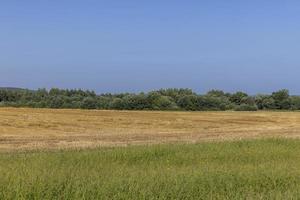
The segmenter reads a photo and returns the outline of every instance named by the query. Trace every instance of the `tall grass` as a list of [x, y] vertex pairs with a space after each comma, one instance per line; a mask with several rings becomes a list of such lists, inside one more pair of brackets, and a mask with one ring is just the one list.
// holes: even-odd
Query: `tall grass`
[[53, 152], [5, 153], [0, 154], [0, 199], [290, 199], [299, 198], [300, 194], [300, 140], [273, 139], [259, 140], [227, 142], [219, 142], [195, 144], [177, 144], [107, 148], [88, 150], [74, 150]]

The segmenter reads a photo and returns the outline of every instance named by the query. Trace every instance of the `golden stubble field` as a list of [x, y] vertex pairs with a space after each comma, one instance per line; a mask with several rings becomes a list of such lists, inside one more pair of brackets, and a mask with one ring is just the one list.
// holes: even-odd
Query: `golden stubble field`
[[143, 111], [114, 111], [82, 110], [64, 110], [17, 108], [0, 108], [0, 151], [43, 149], [86, 148], [91, 147], [142, 144], [150, 144], [174, 142], [189, 142], [193, 143], [202, 141], [221, 140], [268, 137], [300, 137], [300, 113], [296, 112], [165, 112]]

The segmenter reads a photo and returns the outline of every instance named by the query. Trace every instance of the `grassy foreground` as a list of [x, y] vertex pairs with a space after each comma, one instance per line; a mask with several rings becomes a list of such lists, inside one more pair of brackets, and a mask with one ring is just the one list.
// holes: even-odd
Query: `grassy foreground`
[[197, 144], [174, 144], [147, 146], [141, 146], [106, 148], [90, 150], [74, 150], [50, 152], [0, 153], [0, 199], [246, 199], [294, 199], [300, 197], [300, 140], [284, 139], [265, 139], [244, 141], [203, 143]]

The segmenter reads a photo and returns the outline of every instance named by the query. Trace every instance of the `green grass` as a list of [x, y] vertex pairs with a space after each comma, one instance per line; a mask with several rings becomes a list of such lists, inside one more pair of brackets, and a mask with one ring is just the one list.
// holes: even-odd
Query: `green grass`
[[219, 142], [195, 144], [182, 144], [109, 148], [90, 150], [85, 150], [50, 152], [0, 153], [0, 199], [293, 199], [300, 198], [300, 140], [272, 139], [228, 142]]

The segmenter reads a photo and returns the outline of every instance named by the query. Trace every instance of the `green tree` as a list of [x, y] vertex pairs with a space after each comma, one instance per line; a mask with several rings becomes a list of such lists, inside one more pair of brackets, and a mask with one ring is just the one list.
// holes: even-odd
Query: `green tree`
[[195, 111], [197, 110], [198, 98], [196, 95], [188, 95], [181, 97], [178, 101], [177, 105], [182, 109], [184, 110]]
[[110, 107], [111, 109], [124, 110], [125, 106], [124, 105], [124, 101], [120, 98], [114, 98], [111, 103]]
[[292, 96], [290, 97], [291, 109], [294, 110], [300, 110], [300, 97], [298, 96]]
[[53, 96], [50, 100], [48, 105], [49, 105], [50, 108], [62, 108], [65, 101], [64, 97], [62, 96]]
[[97, 108], [100, 109], [109, 109], [110, 107], [111, 98], [106, 96], [101, 96], [97, 97]]
[[223, 97], [227, 95], [223, 92], [225, 91], [219, 90], [214, 90], [216, 89], [208, 91], [206, 95], [208, 96], [219, 97]]
[[272, 95], [271, 95], [275, 102], [275, 105], [277, 109], [290, 109], [291, 107], [291, 103], [289, 97], [289, 91], [285, 89], [283, 89], [276, 92], [273, 92]]
[[238, 91], [240, 92], [237, 92], [231, 95], [230, 97], [230, 101], [237, 105], [239, 105], [243, 104], [243, 100], [248, 97], [248, 94]]
[[178, 109], [177, 105], [176, 104], [171, 97], [165, 96], [158, 96], [158, 98], [156, 98], [153, 102], [152, 108], [155, 110], [174, 110]]
[[81, 107], [83, 109], [96, 109], [97, 107], [97, 102], [96, 98], [90, 97], [85, 97], [82, 102]]

